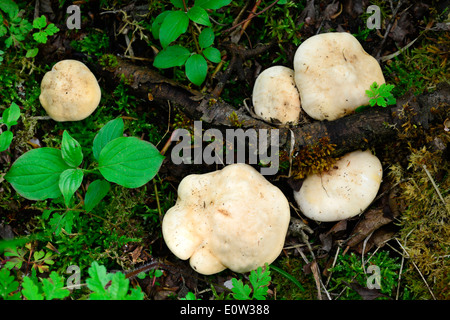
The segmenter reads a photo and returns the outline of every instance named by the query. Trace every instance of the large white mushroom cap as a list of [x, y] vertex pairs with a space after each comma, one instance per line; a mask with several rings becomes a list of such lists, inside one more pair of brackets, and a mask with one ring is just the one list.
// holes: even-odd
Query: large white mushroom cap
[[61, 122], [66, 121], [78, 121], [87, 118], [97, 107], [101, 98], [101, 91], [98, 83], [94, 75], [85, 64], [76, 60], [62, 60], [55, 64], [51, 70], [44, 75], [41, 84], [41, 93], [39, 98], [42, 106], [53, 120]]
[[357, 107], [369, 104], [369, 98], [365, 93], [373, 82], [377, 82], [378, 86], [386, 82], [384, 78], [381, 68], [376, 59], [364, 51], [361, 45], [353, 35], [343, 32], [326, 33], [313, 36], [304, 41], [297, 50], [294, 59], [295, 81], [301, 97], [303, 110], [311, 117], [317, 120], [334, 120], [353, 112]]
[[260, 173], [250, 166], [245, 164], [232, 164], [221, 170], [201, 175], [189, 175], [182, 180], [178, 189], [178, 198], [175, 206], [168, 210], [164, 217], [162, 224], [163, 237], [169, 249], [179, 258], [185, 260], [190, 258], [190, 264], [194, 270], [202, 274], [213, 274], [228, 268], [236, 272], [247, 272], [274, 261], [282, 250], [290, 219], [290, 211], [288, 201], [282, 192], [266, 180]]
[[252, 94], [252, 100], [255, 114], [269, 122], [279, 121], [282, 124], [297, 124], [299, 120], [301, 109], [301, 105], [300, 96], [294, 80], [294, 70], [283, 66], [272, 66], [260, 73], [255, 82]]
[[309, 175], [304, 181], [299, 191], [294, 191], [294, 197], [304, 215], [311, 219], [322, 222], [343, 220], [357, 215], [363, 212], [372, 202], [376, 196], [382, 180], [382, 165], [378, 158], [369, 151], [362, 151], [358, 150], [347, 154], [335, 163], [334, 167], [328, 171], [317, 174]]

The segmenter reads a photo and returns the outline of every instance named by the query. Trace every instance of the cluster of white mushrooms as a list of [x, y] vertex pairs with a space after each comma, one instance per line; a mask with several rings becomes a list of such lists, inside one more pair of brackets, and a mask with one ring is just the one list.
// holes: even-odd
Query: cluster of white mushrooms
[[[231, 164], [221, 170], [201, 175], [190, 175], [184, 178], [179, 185], [177, 203], [165, 214], [162, 224], [163, 237], [169, 249], [179, 258], [185, 260], [189, 259], [193, 269], [202, 274], [213, 274], [228, 268], [233, 271], [244, 273], [274, 261], [281, 252], [290, 221], [290, 208], [286, 196], [251, 166], [244, 164]], [[266, 121], [290, 125], [298, 125], [301, 108], [313, 119], [332, 121], [353, 112], [358, 107], [369, 103], [365, 92], [375, 80], [379, 85], [385, 82], [381, 69], [377, 61], [366, 53], [356, 38], [347, 33], [327, 33], [311, 37], [302, 43], [295, 54], [293, 70], [283, 66], [273, 66], [263, 71], [256, 80], [253, 93], [253, 105], [255, 114]], [[376, 197], [382, 178], [381, 162], [369, 151], [358, 150], [343, 156], [330, 171], [308, 176], [304, 181], [300, 190], [294, 193], [294, 197], [302, 213], [309, 218], [318, 221], [335, 221], [350, 218], [363, 212]], [[77, 121], [87, 118], [98, 106], [101, 94], [96, 78], [83, 63], [73, 60], [64, 60], [57, 63], [44, 77], [41, 84], [40, 102], [50, 117], [57, 121]]]
[[[165, 214], [162, 225], [163, 236], [168, 247], [179, 259], [189, 260], [193, 269], [202, 274], [214, 274], [227, 268], [236, 272], [247, 272], [275, 260], [282, 250], [290, 219], [290, 210], [286, 196], [248, 164], [232, 164], [221, 170], [201, 175], [190, 175], [184, 178], [179, 185], [177, 203]], [[273, 66], [263, 71], [256, 79], [253, 92], [253, 106], [256, 116], [273, 124], [298, 125], [301, 109], [314, 120], [334, 120], [351, 113], [359, 106], [368, 104], [369, 100], [365, 92], [375, 80], [379, 85], [385, 82], [381, 69], [377, 61], [366, 53], [356, 38], [347, 33], [327, 33], [311, 37], [302, 43], [295, 54], [294, 69], [283, 66]], [[294, 197], [304, 216], [317, 221], [336, 221], [350, 218], [363, 212], [375, 198], [382, 180], [382, 167], [380, 161], [369, 151], [357, 150], [342, 157], [329, 171], [308, 176], [298, 192], [294, 192]]]

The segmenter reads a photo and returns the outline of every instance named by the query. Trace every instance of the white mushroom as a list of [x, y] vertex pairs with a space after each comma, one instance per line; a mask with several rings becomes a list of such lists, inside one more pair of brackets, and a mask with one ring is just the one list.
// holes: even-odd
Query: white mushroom
[[294, 59], [295, 81], [301, 97], [303, 110], [311, 117], [317, 120], [334, 120], [353, 112], [357, 107], [369, 104], [369, 98], [365, 93], [374, 81], [379, 85], [386, 83], [380, 66], [374, 58], [365, 52], [361, 45], [353, 35], [343, 32], [335, 33], [326, 33], [313, 36], [304, 41], [297, 50]]
[[382, 178], [382, 165], [378, 158], [369, 151], [362, 151], [358, 150], [347, 154], [335, 163], [332, 169], [323, 173], [309, 175], [304, 181], [299, 191], [294, 191], [294, 197], [304, 215], [311, 219], [318, 221], [338, 221], [353, 217], [363, 212], [372, 202], [376, 196], [380, 186]]
[[190, 259], [190, 265], [198, 272], [202, 274], [213, 274], [228, 268], [236, 272], [247, 272], [274, 261], [282, 250], [290, 219], [290, 211], [287, 199], [279, 189], [271, 184], [258, 172], [251, 166], [244, 164], [232, 164], [221, 170], [201, 175], [190, 175], [184, 178], [179, 185], [177, 203], [165, 214], [162, 224], [163, 237], [169, 249], [179, 258], [185, 260]]
[[295, 84], [294, 75], [294, 70], [283, 66], [273, 66], [260, 73], [255, 82], [252, 95], [252, 98], [255, 114], [267, 121], [272, 122], [276, 120], [283, 124], [297, 124], [299, 120], [301, 109], [300, 95]]
[[97, 107], [101, 98], [101, 90], [95, 77], [86, 65], [81, 62], [74, 60], [62, 60], [55, 64], [51, 70], [44, 75], [41, 84], [41, 93], [39, 97], [41, 104], [51, 118], [58, 122], [69, 121], [78, 121], [87, 118]]

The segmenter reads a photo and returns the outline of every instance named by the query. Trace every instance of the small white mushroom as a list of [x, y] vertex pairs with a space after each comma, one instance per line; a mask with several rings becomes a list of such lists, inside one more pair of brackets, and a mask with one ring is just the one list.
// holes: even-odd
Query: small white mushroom
[[294, 80], [294, 70], [283, 66], [273, 66], [260, 73], [255, 82], [252, 95], [252, 98], [255, 114], [269, 122], [279, 121], [282, 124], [297, 124], [299, 120], [301, 109], [301, 105], [300, 96]]
[[180, 183], [178, 190], [178, 198], [175, 206], [168, 210], [164, 217], [162, 224], [163, 237], [169, 249], [179, 258], [185, 260], [190, 259], [190, 266], [200, 274], [213, 274], [228, 268], [236, 272], [244, 273], [274, 261], [282, 250], [290, 219], [290, 209], [287, 199], [281, 191], [270, 183], [257, 171], [251, 166], [244, 164], [231, 164], [220, 170], [206, 174], [186, 176]]
[[294, 191], [294, 197], [300, 209], [306, 217], [318, 221], [326, 222], [329, 221], [338, 221], [353, 217], [363, 212], [372, 202], [376, 196], [382, 180], [382, 165], [378, 158], [369, 151], [362, 151], [358, 150], [347, 154], [335, 163], [332, 169], [323, 173], [309, 175], [304, 181], [299, 191]]
[[101, 90], [95, 77], [86, 65], [81, 62], [74, 60], [62, 60], [55, 64], [51, 70], [44, 75], [41, 84], [41, 93], [39, 98], [42, 106], [53, 120], [61, 122], [66, 121], [78, 121], [87, 118], [97, 107], [101, 98]]
[[377, 82], [381, 86], [385, 81], [381, 68], [376, 59], [366, 53], [361, 45], [353, 35], [343, 32], [326, 33], [313, 36], [304, 41], [297, 50], [294, 59], [295, 81], [301, 97], [303, 110], [311, 117], [317, 120], [334, 120], [351, 113], [358, 107], [369, 103], [369, 98], [365, 93], [373, 82]]

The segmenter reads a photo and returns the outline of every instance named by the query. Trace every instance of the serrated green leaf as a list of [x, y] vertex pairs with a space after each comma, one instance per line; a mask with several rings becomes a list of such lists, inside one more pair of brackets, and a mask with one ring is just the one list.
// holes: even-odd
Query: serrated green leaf
[[49, 36], [51, 36], [55, 34], [61, 30], [55, 25], [56, 24], [50, 23], [45, 30], [45, 33]]
[[78, 167], [81, 163], [83, 159], [82, 148], [78, 141], [71, 136], [65, 129], [62, 138], [62, 142], [61, 149], [62, 157], [67, 164], [72, 167]]
[[79, 169], [68, 169], [61, 173], [59, 181], [59, 187], [62, 194], [64, 198], [66, 206], [69, 207], [71, 198], [75, 192], [80, 186], [82, 182], [83, 178], [83, 171]]
[[124, 274], [120, 272], [118, 272], [114, 274], [112, 278], [110, 287], [108, 288], [109, 298], [111, 300], [123, 300], [126, 296], [128, 292], [129, 286], [129, 280], [125, 278]]
[[376, 103], [380, 106], [385, 107], [386, 105], [386, 99], [385, 101], [384, 97], [379, 97], [376, 99]]
[[45, 147], [31, 150], [22, 155], [14, 162], [9, 171], [4, 177], [22, 197], [32, 200], [44, 200], [50, 198], [56, 198], [62, 195], [59, 186], [59, 179], [62, 172], [70, 168], [62, 158], [61, 151], [53, 148]]
[[105, 180], [99, 179], [98, 179], [89, 184], [89, 186], [86, 192], [85, 198], [84, 201], [84, 207], [87, 212], [90, 212], [106, 195], [109, 191], [110, 187], [110, 183]]
[[2, 268], [0, 271], [0, 297], [4, 300], [16, 300], [20, 298], [20, 294], [16, 293], [17, 294], [12, 295], [10, 294], [17, 290], [19, 286], [18, 282], [14, 280], [14, 277], [10, 275], [10, 271], [6, 268]]
[[366, 90], [365, 92], [368, 97], [371, 98], [376, 96], [376, 93], [375, 92], [370, 90]]
[[164, 19], [160, 27], [159, 32], [159, 37], [162, 47], [165, 48], [171, 43], [177, 39], [180, 35], [186, 32], [189, 24], [189, 19], [186, 13], [182, 11], [171, 11]]
[[37, 18], [33, 20], [33, 28], [40, 29], [44, 28], [47, 24], [47, 21], [45, 16], [43, 14], [42, 16]]
[[128, 188], [138, 188], [150, 181], [158, 172], [164, 158], [154, 146], [149, 142], [141, 140], [135, 137], [121, 137], [115, 139], [107, 144], [100, 153], [99, 160], [99, 170], [106, 180], [116, 183]]
[[178, 45], [173, 45], [175, 46], [170, 46], [159, 52], [154, 61], [154, 66], [157, 68], [170, 68], [184, 65], [187, 59], [189, 58], [190, 54], [189, 50], [183, 47]]
[[206, 28], [202, 30], [199, 36], [199, 46], [203, 49], [211, 46], [214, 42], [214, 38], [215, 38], [213, 30], [210, 28]]
[[42, 300], [44, 299], [43, 295], [39, 291], [39, 287], [27, 276], [26, 275], [23, 279], [22, 286], [22, 291], [21, 291], [24, 297], [28, 300]]
[[48, 38], [47, 39], [47, 34], [43, 31], [38, 31], [40, 32], [33, 33], [33, 37], [36, 42], [41, 43], [46, 43]]
[[250, 273], [249, 280], [253, 288], [253, 298], [259, 300], [265, 300], [268, 290], [268, 286], [271, 280], [270, 273], [268, 266], [267, 267], [263, 272], [262, 267], [258, 267], [256, 271], [254, 270]]
[[376, 105], [375, 104], [377, 103], [377, 100], [374, 98], [373, 98], [369, 100], [370, 107], [371, 105], [372, 107]]
[[199, 6], [192, 6], [187, 13], [189, 19], [196, 23], [210, 27], [212, 25], [209, 19], [209, 16], [205, 9], [204, 9]]
[[55, 235], [59, 235], [66, 224], [66, 214], [54, 213], [49, 221], [49, 225], [53, 228], [51, 228], [53, 234], [54, 233]]
[[107, 274], [105, 266], [99, 265], [95, 260], [88, 270], [89, 277], [86, 281], [88, 288], [94, 293], [90, 295], [90, 299], [93, 300], [95, 299], [102, 300], [106, 299], [107, 293], [105, 287], [107, 283], [111, 280], [112, 276], [111, 274]]
[[131, 291], [131, 293], [125, 297], [125, 300], [143, 300], [144, 298], [144, 294], [141, 289], [136, 288], [132, 288]]
[[13, 139], [13, 133], [10, 131], [6, 131], [0, 134], [0, 152], [2, 152], [8, 149]]
[[231, 3], [232, 0], [195, 0], [194, 5], [199, 6], [205, 9], [219, 9]]
[[251, 289], [247, 284], [243, 284], [242, 280], [237, 280], [236, 278], [232, 278], [232, 282], [233, 288], [232, 286], [233, 297], [237, 300], [248, 300], [252, 299], [250, 297]]
[[102, 127], [95, 137], [93, 143], [93, 154], [96, 160], [98, 161], [99, 156], [102, 149], [111, 141], [115, 139], [123, 136], [124, 127], [124, 123], [121, 117], [108, 122], [107, 124]]
[[207, 63], [203, 56], [202, 56], [198, 54], [194, 54], [187, 59], [185, 66], [186, 75], [191, 82], [199, 86], [203, 83], [206, 78], [207, 72]]
[[10, 0], [3, 0], [1, 1], [0, 2], [0, 9], [2, 10], [9, 15], [10, 19], [12, 19], [17, 16], [19, 12], [19, 8], [17, 4], [14, 1]]
[[213, 47], [209, 47], [203, 50], [203, 52], [204, 56], [209, 60], [214, 63], [219, 63], [221, 60], [221, 54], [219, 50]]
[[45, 295], [46, 300], [61, 299], [62, 299], [70, 295], [70, 291], [68, 289], [64, 289], [64, 279], [60, 276], [54, 271], [52, 271], [49, 276], [49, 279], [46, 278], [42, 279], [42, 288]]

